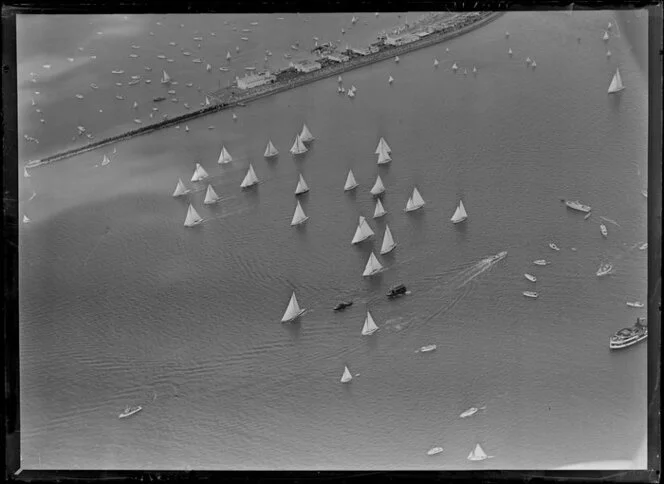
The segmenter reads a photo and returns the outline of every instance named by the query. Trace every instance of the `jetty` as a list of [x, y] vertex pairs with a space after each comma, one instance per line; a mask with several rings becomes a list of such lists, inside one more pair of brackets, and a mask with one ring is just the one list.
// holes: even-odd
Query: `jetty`
[[369, 51], [355, 55], [342, 62], [333, 62], [321, 58], [321, 68], [310, 72], [301, 72], [291, 68], [278, 72], [275, 80], [271, 83], [243, 90], [234, 85], [212, 92], [205, 93], [212, 102], [200, 108], [130, 130], [117, 135], [98, 140], [26, 163], [26, 168], [33, 168], [78, 155], [111, 144], [161, 129], [177, 125], [193, 119], [224, 110], [242, 106], [259, 99], [352, 70], [437, 44], [468, 32], [488, 23], [500, 16], [502, 12], [466, 12], [458, 14], [453, 23], [440, 29], [421, 33], [417, 39], [401, 45], [389, 45], [383, 42]]

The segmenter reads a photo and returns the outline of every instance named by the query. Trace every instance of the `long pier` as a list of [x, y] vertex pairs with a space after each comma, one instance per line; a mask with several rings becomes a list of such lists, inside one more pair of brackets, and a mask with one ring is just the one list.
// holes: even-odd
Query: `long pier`
[[206, 94], [218, 103], [213, 104], [169, 118], [113, 136], [102, 139], [30, 162], [25, 166], [32, 168], [75, 156], [114, 143], [164, 128], [176, 125], [189, 120], [238, 106], [243, 106], [247, 103], [310, 83], [391, 58], [420, 49], [425, 48], [461, 35], [477, 28], [497, 18], [503, 12], [491, 12], [478, 17], [477, 20], [451, 31], [444, 31], [434, 32], [416, 41], [399, 46], [385, 46], [378, 52], [353, 58], [345, 62], [330, 65], [316, 71], [299, 74], [296, 78], [289, 80], [246, 90], [238, 95], [227, 88]]

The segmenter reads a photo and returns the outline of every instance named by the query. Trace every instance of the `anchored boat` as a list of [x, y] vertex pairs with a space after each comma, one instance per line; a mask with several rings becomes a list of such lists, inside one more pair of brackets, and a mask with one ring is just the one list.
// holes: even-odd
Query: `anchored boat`
[[631, 328], [625, 328], [621, 329], [612, 335], [610, 339], [610, 349], [622, 349], [633, 345], [647, 338], [648, 332], [646, 318], [637, 318], [635, 325]]
[[290, 322], [296, 319], [305, 312], [305, 309], [300, 308], [294, 290], [293, 292], [287, 308], [280, 322]]
[[127, 406], [123, 412], [119, 414], [119, 418], [125, 418], [133, 415], [137, 413], [142, 410], [142, 406], [134, 406], [136, 407]]

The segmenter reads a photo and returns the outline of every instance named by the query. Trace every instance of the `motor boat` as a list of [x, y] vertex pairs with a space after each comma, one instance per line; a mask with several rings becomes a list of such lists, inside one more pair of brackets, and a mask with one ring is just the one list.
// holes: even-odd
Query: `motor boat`
[[606, 264], [601, 264], [596, 274], [599, 277], [609, 274], [612, 270], [612, 265], [608, 263], [604, 263]]
[[645, 304], [638, 301], [633, 301], [635, 302], [626, 302], [626, 305], [630, 307], [639, 308], [643, 308]]
[[387, 297], [391, 299], [394, 298], [401, 296], [406, 294], [407, 290], [406, 286], [402, 284], [400, 284], [391, 288], [387, 294]]
[[352, 306], [353, 302], [352, 301], [348, 301], [346, 302], [341, 302], [336, 305], [333, 309], [335, 311], [340, 311], [345, 309], [350, 306]]
[[526, 279], [527, 279], [532, 282], [536, 282], [536, 277], [530, 274], [526, 273], [524, 275]]
[[166, 97], [162, 96], [157, 97], [153, 98], [153, 102], [160, 102], [166, 100]]
[[600, 229], [602, 236], [607, 237], [608, 237], [608, 232], [607, 228], [604, 224], [600, 224]]
[[523, 295], [530, 298], [538, 298], [538, 293], [533, 291], [525, 291], [524, 290]]
[[622, 349], [633, 345], [647, 338], [648, 331], [646, 322], [646, 318], [637, 318], [635, 325], [631, 328], [625, 328], [621, 329], [612, 335], [610, 339], [610, 349]]
[[564, 202], [568, 208], [586, 213], [591, 211], [591, 207], [583, 204], [579, 201], [571, 201], [567, 200], [569, 201], [564, 201]]
[[548, 264], [548, 262], [546, 260], [542, 259], [540, 260], [536, 260], [532, 262], [536, 265], [543, 266], [544, 266]]
[[[460, 418], [466, 418], [471, 416], [477, 413], [480, 409], [475, 407], [472, 407], [460, 414]], [[484, 408], [486, 407], [481, 407]]]
[[419, 351], [420, 352], [424, 353], [425, 352], [430, 352], [436, 350], [437, 346], [438, 345], [433, 344], [431, 345], [427, 345], [420, 348]]
[[561, 249], [554, 243], [549, 243], [549, 247], [554, 250], [558, 251]]
[[119, 415], [119, 418], [125, 418], [133, 415], [137, 413], [142, 410], [142, 406], [134, 406], [136, 407], [127, 406], [123, 412]]
[[442, 453], [444, 449], [441, 447], [435, 447], [427, 451], [427, 455], [431, 456], [436, 455]]

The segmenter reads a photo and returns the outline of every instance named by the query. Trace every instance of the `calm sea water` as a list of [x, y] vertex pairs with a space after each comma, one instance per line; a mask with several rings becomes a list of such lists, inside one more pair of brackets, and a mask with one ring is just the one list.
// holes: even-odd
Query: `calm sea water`
[[[358, 87], [355, 99], [338, 96], [334, 78], [257, 101], [238, 111], [236, 123], [226, 111], [190, 122], [190, 132], [171, 128], [94, 152], [36, 169], [21, 182], [21, 209], [32, 221], [21, 228], [20, 336], [22, 457], [25, 468], [292, 469], [421, 469], [548, 468], [576, 462], [631, 458], [646, 434], [646, 344], [611, 353], [608, 337], [646, 312], [625, 306], [627, 300], [645, 300], [647, 253], [635, 247], [646, 240], [646, 209], [647, 79], [618, 23], [607, 46], [600, 37], [613, 12], [592, 13], [511, 12], [482, 28], [446, 43], [345, 74], [344, 83]], [[327, 17], [286, 15], [282, 22], [273, 17], [235, 16], [236, 33], [221, 20], [202, 17], [141, 18], [31, 19], [19, 23], [21, 79], [55, 56], [68, 65], [63, 46], [94, 45], [101, 68], [88, 63], [41, 81], [20, 83], [21, 130], [39, 138], [41, 144], [22, 146], [22, 160], [69, 145], [77, 123], [99, 134], [118, 131], [131, 123], [130, 101], [115, 102], [111, 68], [124, 68], [129, 76], [131, 43], [158, 52], [168, 42], [216, 29], [215, 41], [206, 40], [202, 57], [217, 56], [215, 68], [252, 20], [253, 63], [269, 48], [277, 59], [297, 40], [311, 43], [311, 35], [334, 38], [351, 15]], [[202, 101], [200, 93], [183, 94], [185, 81], [209, 87], [231, 75], [210, 72], [180, 55], [168, 68], [179, 81], [178, 97], [193, 104]], [[370, 280], [361, 276], [371, 249], [377, 253], [387, 224], [399, 245], [391, 255], [378, 257], [387, 270]], [[397, 15], [362, 16], [354, 34], [366, 44], [378, 30], [395, 26]], [[195, 161], [202, 162], [223, 202], [211, 207], [202, 205], [206, 183], [189, 183]], [[300, 200], [310, 220], [301, 228], [289, 227], [296, 201], [293, 192], [301, 171], [312, 190]], [[294, 160], [287, 151], [304, 121], [316, 137], [305, 157]], [[389, 215], [374, 221], [370, 188], [379, 173], [388, 189], [382, 200]], [[293, 289], [307, 312], [296, 325], [279, 323]], [[360, 214], [367, 216], [376, 236], [357, 247], [350, 244]], [[420, 212], [405, 214], [402, 208], [415, 185], [428, 204]], [[580, 199], [594, 208], [591, 219], [565, 209], [559, 198]], [[378, 168], [374, 148], [382, 135], [392, 147], [392, 163]], [[182, 227], [189, 201], [206, 220], [196, 229]], [[413, 293], [393, 302], [384, 297], [389, 285], [403, 281]], [[238, 187], [251, 162], [262, 184], [246, 192]], [[29, 100], [37, 89], [49, 124], [39, 126]], [[368, 307], [381, 330], [369, 338], [359, 335]], [[606, 92], [617, 66], [627, 88], [617, 97]], [[448, 222], [460, 197], [470, 217], [458, 227]], [[472, 463], [465, 458], [478, 442], [494, 459]], [[194, 192], [183, 200], [170, 197], [179, 176]], [[108, 85], [80, 102], [73, 97], [91, 82]], [[349, 167], [361, 185], [354, 194], [342, 192]], [[145, 408], [136, 417], [117, 419], [124, 406], [139, 404]], [[615, 265], [612, 276], [597, 279], [594, 272], [604, 260]], [[235, 160], [226, 166], [215, 163], [223, 142]], [[269, 138], [281, 152], [275, 161], [261, 156]], [[357, 375], [349, 386], [338, 383], [345, 364]], [[330, 310], [338, 301], [351, 298], [356, 304], [341, 314]], [[487, 408], [468, 420], [457, 416], [471, 406]], [[509, 256], [493, 265], [485, 259], [505, 249]], [[151, 64], [156, 80], [160, 65], [154, 56], [137, 64]], [[601, 216], [609, 219], [607, 240], [600, 235]], [[421, 345], [436, 343], [435, 353], [415, 353]], [[523, 290], [538, 290], [538, 300], [523, 298]], [[438, 445], [444, 454], [428, 458], [426, 451]], [[97, 167], [105, 152], [113, 159], [109, 166]], [[148, 98], [161, 87], [141, 85]], [[536, 70], [525, 66], [527, 55], [538, 61]], [[544, 268], [531, 264], [542, 257], [552, 262]], [[524, 272], [537, 275], [536, 285], [525, 280]]]

